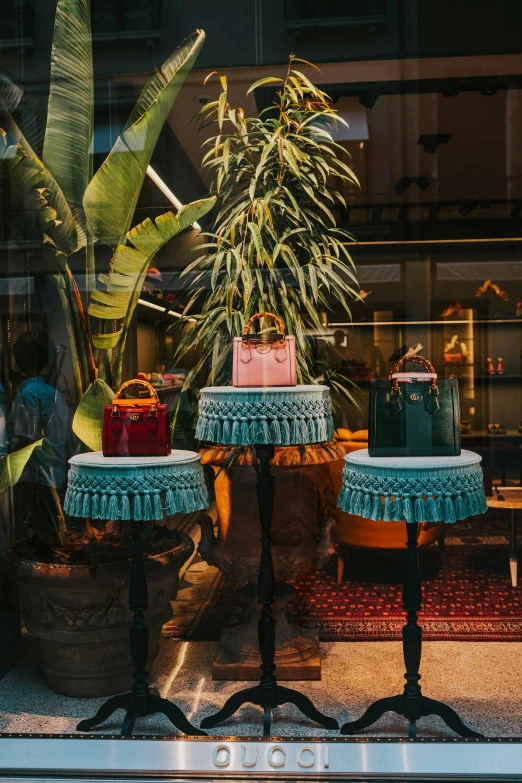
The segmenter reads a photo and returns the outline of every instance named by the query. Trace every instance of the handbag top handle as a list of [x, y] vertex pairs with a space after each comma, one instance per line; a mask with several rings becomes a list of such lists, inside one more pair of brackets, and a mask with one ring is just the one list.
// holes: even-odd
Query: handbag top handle
[[264, 317], [269, 317], [276, 321], [277, 326], [280, 334], [283, 335], [285, 334], [285, 327], [284, 322], [282, 318], [274, 314], [267, 312], [262, 312], [251, 316], [245, 325], [243, 333], [245, 335], [249, 335], [252, 325], [258, 320]]
[[[146, 405], [149, 404], [155, 408], [159, 403], [159, 398], [155, 389], [149, 382], [142, 379], [132, 379], [123, 383], [113, 399], [113, 406], [117, 408], [119, 406], [142, 404]], [[121, 396], [126, 389], [134, 385], [138, 385], [146, 387], [150, 394], [149, 398], [137, 400], [135, 399], [121, 399]]]
[[[434, 367], [430, 361], [424, 357], [414, 354], [404, 355], [394, 366], [390, 377], [400, 372], [401, 367], [408, 362], [415, 362], [421, 364], [430, 375], [431, 385], [431, 391], [438, 394], [437, 379], [437, 375]], [[400, 393], [399, 384], [399, 378], [395, 377], [393, 380], [393, 391], [396, 393]]]

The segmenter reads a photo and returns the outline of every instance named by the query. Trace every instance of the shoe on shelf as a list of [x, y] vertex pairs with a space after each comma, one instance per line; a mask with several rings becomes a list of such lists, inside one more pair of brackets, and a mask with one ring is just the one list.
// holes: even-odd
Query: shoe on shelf
[[418, 343], [411, 347], [406, 351], [407, 355], [415, 355], [420, 352], [423, 348], [422, 344]]
[[509, 297], [506, 291], [500, 289], [498, 285], [494, 284], [491, 280], [486, 280], [483, 285], [478, 288], [475, 295], [477, 299], [481, 297], [489, 290], [490, 290], [500, 299], [504, 301], [509, 301]]
[[449, 342], [445, 343], [444, 349], [444, 353], [448, 353], [452, 351], [456, 347], [459, 342], [459, 339], [458, 334], [454, 334]]
[[486, 373], [490, 375], [495, 375], [495, 368], [491, 357], [487, 357], [486, 362]]
[[498, 423], [493, 424], [489, 423], [487, 427], [488, 431], [489, 434], [494, 435], [506, 434], [507, 431], [503, 425]]
[[460, 431], [462, 435], [469, 434], [470, 434], [471, 430], [471, 422], [468, 420], [461, 420], [460, 425]]
[[402, 358], [407, 352], [408, 351], [408, 347], [405, 343], [402, 347], [396, 349], [393, 354], [389, 357], [388, 361], [391, 362], [395, 362]]
[[441, 317], [448, 317], [454, 315], [461, 315], [463, 309], [460, 300], [453, 300], [448, 306], [441, 314]]
[[496, 370], [496, 374], [499, 375], [503, 375], [504, 373], [503, 359], [502, 357], [498, 357], [497, 361]]

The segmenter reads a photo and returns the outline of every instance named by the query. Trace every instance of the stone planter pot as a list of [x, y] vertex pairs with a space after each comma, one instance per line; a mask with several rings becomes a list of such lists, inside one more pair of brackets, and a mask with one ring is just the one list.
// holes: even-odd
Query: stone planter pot
[[[344, 454], [333, 442], [326, 447], [320, 445], [277, 447], [271, 464], [276, 488], [272, 529], [272, 551], [277, 588], [277, 600], [273, 607], [276, 624], [276, 658], [277, 674], [280, 679], [320, 679], [320, 663], [318, 639], [315, 633], [288, 623], [285, 616], [286, 604], [295, 592], [285, 582], [324, 564], [334, 551], [330, 536], [334, 523], [334, 517], [325, 512], [325, 495], [331, 495], [331, 483], [327, 465]], [[241, 593], [246, 606], [243, 623], [222, 632], [219, 653], [213, 667], [213, 679], [258, 679], [260, 661], [257, 637], [257, 624], [259, 609], [255, 597], [261, 547], [259, 518], [256, 493], [256, 478], [251, 451], [241, 452], [232, 467], [227, 466], [232, 450], [224, 447], [210, 447], [202, 450], [202, 463], [212, 465], [216, 475], [214, 487], [218, 514], [218, 535], [214, 538], [210, 520], [203, 519], [200, 552], [208, 563], [216, 566], [225, 574], [248, 585]]]
[[[27, 630], [37, 638], [41, 663], [49, 686], [56, 692], [72, 697], [92, 697], [105, 696], [129, 690], [132, 684], [133, 663], [130, 656], [129, 633], [132, 617], [128, 604], [130, 562], [116, 562], [94, 567], [83, 565], [55, 565], [12, 557], [12, 573], [19, 588], [21, 605], [25, 611]], [[161, 553], [145, 556], [145, 565], [148, 585], [149, 607], [145, 615], [149, 630], [149, 662], [157, 655], [162, 626], [171, 616], [171, 601], [175, 596], [180, 568], [193, 553], [194, 543], [185, 533], [172, 533], [172, 546]]]

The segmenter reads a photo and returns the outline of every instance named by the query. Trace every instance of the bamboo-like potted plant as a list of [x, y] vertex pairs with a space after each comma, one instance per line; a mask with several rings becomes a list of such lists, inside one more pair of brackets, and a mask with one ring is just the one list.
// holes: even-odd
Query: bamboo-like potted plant
[[265, 77], [254, 83], [246, 94], [267, 85], [280, 85], [276, 101], [257, 117], [245, 118], [243, 110], [229, 105], [226, 77], [221, 77], [222, 91], [217, 101], [209, 102], [198, 113], [202, 118], [201, 129], [214, 125], [218, 134], [204, 141], [202, 164], [210, 173], [210, 192], [215, 194], [219, 208], [213, 231], [205, 234], [204, 252], [182, 270], [192, 296], [183, 313], [190, 327], [179, 343], [178, 358], [192, 348], [201, 347], [200, 360], [187, 376], [186, 385], [231, 383], [232, 337], [241, 335], [246, 322], [254, 313], [269, 311], [283, 317], [288, 333], [296, 336], [298, 382], [312, 384], [320, 373], [332, 389], [351, 398], [350, 385], [323, 360], [319, 365], [308, 335], [324, 333], [320, 313], [338, 306], [350, 317], [349, 301], [358, 297], [355, 269], [347, 244], [355, 242], [351, 233], [338, 227], [334, 212], [346, 206], [339, 184], [359, 185], [356, 176], [339, 154], [347, 151], [333, 140], [336, 123], [346, 123], [330, 105], [328, 96], [294, 65], [305, 62], [291, 55], [286, 77]]
[[[347, 245], [354, 239], [346, 230], [338, 227], [335, 213], [346, 206], [340, 187], [359, 184], [355, 175], [341, 157], [346, 151], [333, 140], [335, 125], [344, 122], [330, 105], [328, 96], [300, 70], [315, 66], [291, 55], [285, 78], [268, 76], [254, 83], [246, 94], [265, 86], [277, 87], [277, 100], [257, 116], [249, 118], [229, 103], [226, 77], [221, 76], [221, 96], [201, 109], [202, 128], [215, 127], [217, 133], [204, 142], [203, 165], [210, 174], [211, 188], [220, 208], [212, 232], [207, 233], [203, 252], [183, 270], [192, 291], [184, 316], [192, 322], [180, 341], [178, 356], [199, 346], [200, 360], [186, 378], [186, 386], [230, 384], [233, 336], [241, 336], [246, 321], [256, 312], [270, 312], [284, 318], [287, 333], [295, 335], [298, 383], [326, 382], [334, 393], [351, 397], [351, 386], [316, 348], [323, 331], [320, 313], [338, 306], [349, 316], [349, 301], [358, 296], [355, 270]], [[328, 462], [343, 455], [333, 443], [329, 446], [277, 447], [273, 463], [277, 484], [273, 526], [273, 549], [277, 580], [292, 578], [317, 563], [317, 522], [318, 488], [329, 483], [321, 481]], [[232, 468], [233, 448], [203, 448], [203, 461], [214, 465], [217, 473], [215, 487], [220, 523], [218, 539], [213, 539], [210, 527], [203, 531], [202, 547], [206, 559], [242, 580], [254, 581], [257, 573], [259, 538], [251, 451], [236, 454]], [[250, 622], [250, 638], [245, 628], [222, 637], [222, 659], [242, 658], [242, 672], [247, 659], [256, 671], [257, 645], [253, 634], [255, 623]], [[288, 629], [280, 629], [280, 639], [285, 636], [286, 649], [279, 648], [279, 672], [290, 661], [294, 644], [294, 663], [314, 654], [311, 646], [288, 636]], [[262, 329], [274, 329], [268, 318]]]
[[[33, 124], [19, 126], [14, 119], [20, 95], [16, 87], [5, 80], [0, 84], [0, 166], [10, 184], [19, 241], [40, 240], [41, 266], [56, 284], [67, 337], [77, 406], [72, 427], [77, 435], [91, 450], [101, 449], [101, 423], [104, 407], [114, 396], [111, 386], [119, 387], [127, 332], [151, 259], [166, 242], [204, 215], [214, 205], [214, 197], [185, 206], [177, 215], [169, 212], [131, 227], [138, 198], [155, 145], [176, 97], [203, 44], [204, 32], [198, 31], [180, 45], [147, 82], [120, 136], [97, 172], [92, 174], [93, 102], [92, 50], [89, 0], [58, 0], [52, 48], [50, 93], [43, 144]], [[67, 531], [57, 492], [53, 492], [52, 477], [47, 473], [49, 486], [49, 519], [39, 519], [32, 538], [18, 543], [14, 553], [14, 571], [30, 628], [40, 638], [44, 669], [53, 688], [69, 695], [104, 695], [129, 688], [131, 668], [127, 644], [129, 619], [125, 584], [130, 570], [129, 549], [125, 545], [125, 528], [117, 523], [109, 530], [99, 531], [87, 524], [85, 531]], [[156, 576], [151, 587], [151, 652], [155, 651], [180, 567], [194, 547], [187, 536], [160, 531], [150, 535], [148, 564]], [[114, 250], [109, 273], [100, 275], [101, 287], [95, 287], [97, 240]], [[68, 262], [71, 256], [83, 255], [89, 314]], [[91, 320], [100, 326], [91, 334]], [[26, 462], [31, 455], [24, 451], [22, 455]], [[19, 459], [12, 453], [7, 461]]]

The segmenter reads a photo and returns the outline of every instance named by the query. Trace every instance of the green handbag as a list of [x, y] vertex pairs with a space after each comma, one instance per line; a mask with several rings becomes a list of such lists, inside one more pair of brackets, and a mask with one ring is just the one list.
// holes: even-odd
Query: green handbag
[[[426, 358], [416, 355], [407, 355], [396, 363], [388, 380], [376, 380], [372, 382], [370, 390], [369, 429], [369, 455], [373, 457], [394, 456], [457, 456], [461, 454], [460, 433], [460, 415], [457, 378], [438, 379], [433, 366]], [[409, 361], [421, 363], [427, 372], [401, 372], [401, 367]]]

